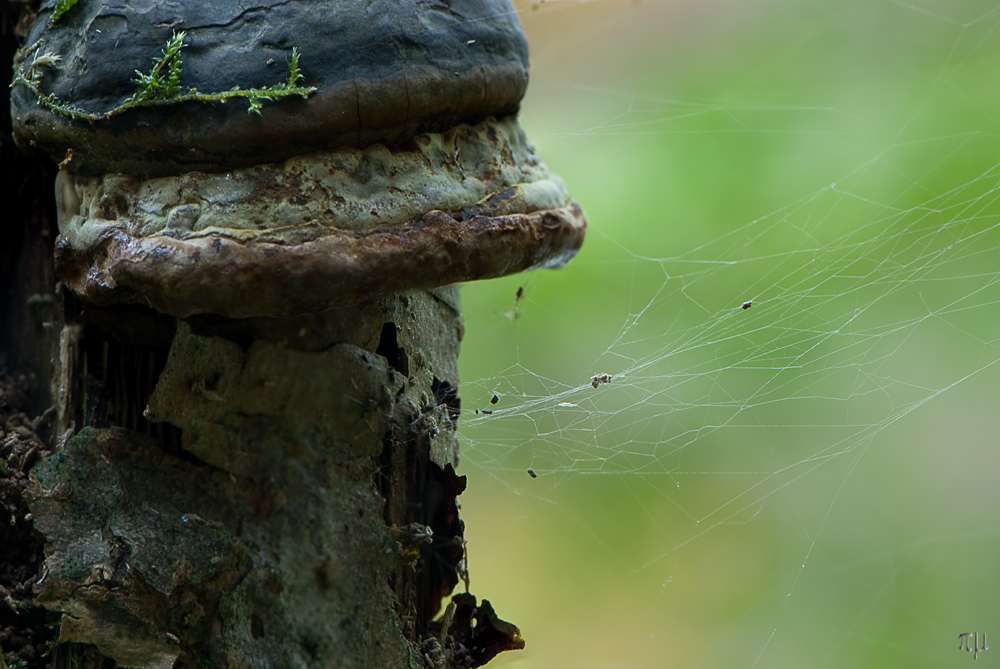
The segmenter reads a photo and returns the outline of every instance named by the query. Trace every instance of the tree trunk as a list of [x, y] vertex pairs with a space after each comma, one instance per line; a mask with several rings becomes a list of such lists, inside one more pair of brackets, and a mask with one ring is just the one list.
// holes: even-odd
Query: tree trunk
[[[150, 342], [120, 341], [98, 330], [84, 310], [79, 323], [64, 326], [61, 388], [71, 388], [58, 414], [64, 426], [78, 431], [58, 453], [34, 466], [29, 502], [35, 525], [51, 548], [37, 602], [61, 614], [60, 641], [91, 642], [122, 666], [166, 667], [177, 666], [406, 666], [413, 641], [418, 649], [442, 598], [452, 590], [464, 552], [455, 499], [465, 481], [455, 475], [456, 361], [461, 324], [455, 288], [387, 297], [371, 305], [294, 319], [241, 322], [201, 319], [178, 323], [168, 353], [155, 340], [169, 327], [159, 319], [132, 315], [131, 337], [150, 327]], [[181, 429], [179, 444], [171, 430], [153, 429], [163, 421]], [[123, 314], [102, 314], [95, 322], [123, 321]]]
[[[201, 316], [180, 320], [138, 307], [100, 310], [80, 303], [58, 285], [51, 261], [55, 230], [53, 196], [54, 165], [28, 162], [12, 145], [10, 119], [4, 115], [2, 200], [5, 208], [0, 233], [0, 463], [0, 596], [0, 643], [7, 662], [42, 667], [478, 667], [503, 649], [523, 647], [518, 631], [469, 594], [457, 595], [441, 621], [432, 620], [461, 577], [467, 582], [463, 534], [456, 498], [466, 485], [457, 474], [458, 356], [462, 327], [457, 287], [389, 295], [352, 307], [289, 319], [229, 319]], [[2, 3], [4, 65], [9, 81], [17, 5]]]

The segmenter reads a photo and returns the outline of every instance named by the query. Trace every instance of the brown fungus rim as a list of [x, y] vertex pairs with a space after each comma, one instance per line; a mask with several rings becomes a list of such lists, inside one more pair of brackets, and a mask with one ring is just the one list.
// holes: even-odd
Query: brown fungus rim
[[61, 235], [57, 242], [56, 265], [64, 284], [86, 301], [97, 306], [143, 303], [161, 312], [183, 318], [204, 312], [233, 318], [294, 316], [355, 304], [382, 294], [503, 276], [537, 268], [561, 268], [581, 249], [587, 226], [584, 211], [572, 200], [563, 208], [461, 221], [459, 216], [434, 209], [407, 226], [359, 231], [341, 231], [301, 244], [243, 243], [216, 233], [182, 240], [165, 235], [138, 238], [118, 228], [110, 231], [88, 250], [75, 250]]

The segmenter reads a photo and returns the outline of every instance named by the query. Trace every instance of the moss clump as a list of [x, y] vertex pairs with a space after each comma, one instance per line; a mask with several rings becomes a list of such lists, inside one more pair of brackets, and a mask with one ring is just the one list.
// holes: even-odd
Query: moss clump
[[60, 18], [77, 4], [79, 0], [58, 0], [49, 21], [49, 27], [53, 26]]
[[[299, 68], [299, 52], [294, 47], [288, 64], [289, 74], [286, 81], [272, 86], [244, 89], [237, 85], [227, 91], [204, 93], [192, 87], [182, 88], [180, 84], [182, 69], [181, 51], [184, 47], [185, 31], [172, 33], [160, 56], [154, 57], [150, 71], [146, 73], [136, 70], [136, 78], [132, 80], [138, 89], [121, 103], [103, 113], [90, 112], [58, 98], [55, 94], [46, 94], [41, 89], [41, 66], [56, 67], [61, 57], [47, 52], [39, 56], [43, 40], [39, 40], [20, 60], [14, 71], [14, 84], [22, 84], [34, 93], [40, 105], [51, 111], [77, 119], [92, 121], [107, 119], [137, 107], [157, 107], [192, 101], [203, 102], [224, 102], [236, 98], [248, 99], [249, 104], [248, 113], [261, 114], [262, 101], [297, 95], [304, 99], [317, 88], [298, 85], [303, 76]], [[28, 64], [27, 56], [35, 54]], [[68, 4], [76, 0], [64, 0]]]

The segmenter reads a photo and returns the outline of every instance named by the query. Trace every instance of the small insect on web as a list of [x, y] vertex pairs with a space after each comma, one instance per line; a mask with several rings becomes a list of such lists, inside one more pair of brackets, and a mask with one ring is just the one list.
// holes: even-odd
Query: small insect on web
[[599, 385], [610, 383], [613, 377], [610, 375], [605, 373], [601, 373], [596, 375], [592, 377], [591, 385], [596, 389]]
[[520, 316], [519, 305], [525, 294], [525, 287], [523, 285], [518, 287], [515, 297], [515, 302], [512, 308], [505, 314], [512, 323]]

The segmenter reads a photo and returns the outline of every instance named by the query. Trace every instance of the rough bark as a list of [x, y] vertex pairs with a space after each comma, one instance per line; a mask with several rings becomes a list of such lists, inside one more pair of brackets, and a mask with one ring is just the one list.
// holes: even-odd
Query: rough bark
[[[126, 429], [106, 417], [119, 412], [113, 392], [127, 384], [115, 378], [128, 373], [103, 342], [100, 351], [78, 335], [63, 350], [64, 368], [86, 377], [67, 401], [63, 423], [108, 426], [83, 428], [58, 451], [35, 466], [28, 498], [35, 525], [50, 546], [37, 602], [61, 614], [60, 641], [92, 643], [121, 666], [165, 667], [226, 666], [247, 667], [408, 666], [413, 641], [418, 647], [441, 598], [450, 591], [464, 550], [453, 496], [463, 487], [453, 470], [457, 449], [448, 403], [457, 384], [455, 362], [461, 328], [456, 289], [386, 297], [368, 306], [285, 321], [238, 322], [207, 319], [179, 323], [162, 370], [157, 375], [155, 344], [144, 351], [151, 374], [136, 368], [138, 382], [156, 380], [142, 420], [175, 425], [183, 435], [173, 455], [139, 429]], [[426, 540], [407, 525], [432, 528]], [[398, 615], [413, 619], [409, 631], [397, 624]]]

